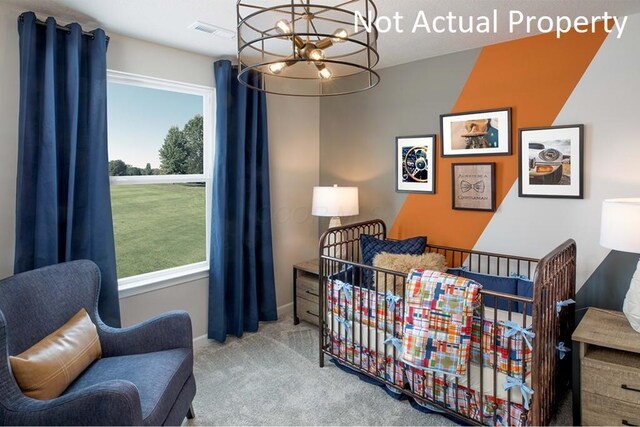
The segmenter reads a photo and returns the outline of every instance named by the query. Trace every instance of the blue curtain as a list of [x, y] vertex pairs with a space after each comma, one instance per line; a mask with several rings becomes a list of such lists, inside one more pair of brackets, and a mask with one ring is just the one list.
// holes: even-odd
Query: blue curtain
[[83, 34], [79, 24], [68, 25], [69, 31], [58, 29], [54, 18], [48, 18], [45, 25], [39, 25], [33, 12], [21, 14], [18, 24], [20, 39], [20, 86], [19, 141], [17, 188], [15, 267], [16, 273], [71, 260], [90, 259], [100, 267], [102, 278], [99, 308], [102, 319], [111, 326], [120, 326], [120, 319], [108, 169], [107, 139], [106, 61], [107, 39], [102, 29], [95, 30], [92, 37]]
[[217, 96], [216, 133], [212, 208], [209, 298], [209, 338], [224, 342], [228, 333], [240, 337], [243, 332], [257, 332], [259, 321], [277, 320], [277, 314], [273, 262], [271, 227], [266, 97], [264, 93], [239, 84], [237, 69], [227, 60], [214, 63]]

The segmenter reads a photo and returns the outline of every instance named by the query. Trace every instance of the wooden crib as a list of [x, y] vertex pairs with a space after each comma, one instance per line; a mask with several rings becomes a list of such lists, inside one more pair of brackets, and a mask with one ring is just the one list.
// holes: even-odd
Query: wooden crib
[[[478, 318], [474, 320], [479, 326], [479, 341], [474, 342], [476, 359], [469, 358], [466, 377], [453, 378], [424, 371], [418, 372], [403, 364], [397, 348], [383, 343], [391, 343], [402, 331], [405, 317], [389, 311], [398, 309], [382, 301], [394, 285], [406, 281], [405, 274], [361, 264], [360, 236], [364, 234], [386, 240], [386, 226], [380, 219], [330, 229], [322, 235], [319, 245], [319, 303], [320, 335], [319, 364], [323, 368], [326, 355], [358, 373], [374, 378], [396, 392], [404, 394], [470, 424], [533, 425], [547, 425], [555, 408], [559, 390], [570, 377], [570, 357], [561, 358], [560, 342], [570, 348], [574, 317], [574, 305], [557, 304], [575, 297], [576, 265], [576, 243], [568, 240], [541, 259], [491, 253], [427, 244], [427, 251], [444, 254], [449, 267], [464, 267], [467, 271], [502, 276], [528, 276], [533, 282], [532, 297], [510, 294], [482, 289]], [[502, 339], [503, 353], [507, 354], [506, 365], [497, 361], [502, 354], [496, 345], [505, 318], [535, 332], [532, 348], [527, 348], [524, 340]], [[508, 376], [524, 383], [534, 392], [525, 403], [525, 391], [503, 390], [501, 381]], [[345, 301], [336, 290], [336, 283], [350, 283], [350, 301]], [[522, 365], [516, 365], [510, 356], [517, 353], [522, 357]], [[372, 274], [376, 277], [375, 288], [365, 283]]]

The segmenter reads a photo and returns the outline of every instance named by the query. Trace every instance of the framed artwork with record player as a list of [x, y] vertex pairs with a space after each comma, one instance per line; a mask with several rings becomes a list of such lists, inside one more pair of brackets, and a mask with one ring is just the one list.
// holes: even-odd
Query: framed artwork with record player
[[396, 192], [405, 192], [435, 194], [436, 189], [435, 182], [436, 173], [435, 155], [436, 135], [423, 135], [421, 136], [405, 136], [396, 138]]

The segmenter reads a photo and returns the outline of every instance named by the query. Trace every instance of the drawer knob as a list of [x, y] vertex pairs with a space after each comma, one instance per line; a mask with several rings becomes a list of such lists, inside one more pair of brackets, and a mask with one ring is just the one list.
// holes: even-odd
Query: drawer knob
[[625, 384], [622, 384], [621, 387], [622, 389], [636, 392], [640, 392], [640, 389], [631, 387]]
[[629, 426], [638, 426], [637, 424], [633, 424], [626, 420], [622, 420], [622, 425]]

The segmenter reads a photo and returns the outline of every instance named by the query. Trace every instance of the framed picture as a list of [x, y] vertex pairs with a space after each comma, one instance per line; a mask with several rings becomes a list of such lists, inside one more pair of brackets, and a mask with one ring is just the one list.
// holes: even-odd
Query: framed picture
[[584, 163], [583, 142], [584, 125], [568, 125], [549, 127], [520, 129], [519, 136], [520, 151], [519, 168], [519, 197], [569, 198], [583, 199], [583, 167]]
[[408, 136], [396, 138], [396, 192], [417, 192], [422, 193], [435, 194], [435, 153], [436, 135], [426, 135], [424, 136]]
[[495, 190], [495, 163], [454, 163], [452, 166], [452, 208], [460, 210], [496, 211]]
[[508, 155], [512, 154], [511, 141], [511, 108], [441, 115], [441, 138], [442, 142], [441, 157], [477, 156], [488, 155]]

